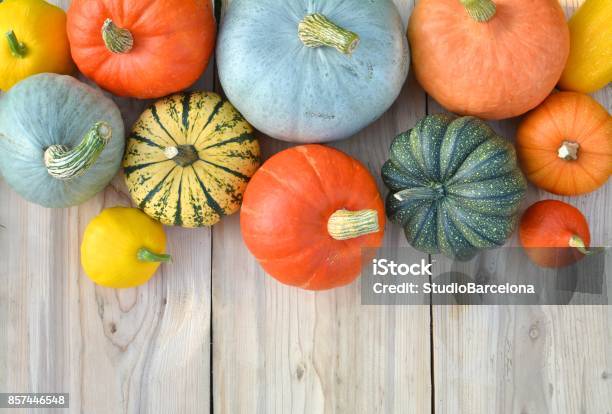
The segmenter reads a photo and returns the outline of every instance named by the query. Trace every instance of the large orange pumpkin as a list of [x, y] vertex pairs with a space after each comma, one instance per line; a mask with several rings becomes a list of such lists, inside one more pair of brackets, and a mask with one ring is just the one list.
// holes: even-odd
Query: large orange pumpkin
[[569, 30], [562, 10], [557, 0], [419, 0], [410, 19], [408, 33], [416, 77], [425, 90], [442, 105], [450, 111], [464, 115], [473, 115], [488, 119], [503, 119], [523, 114], [543, 101], [552, 90], [559, 79], [569, 54]]
[[358, 161], [337, 150], [318, 145], [306, 145], [285, 150], [273, 156], [254, 175], [245, 193], [241, 213], [241, 230], [246, 245], [267, 272], [283, 283], [311, 290], [322, 290], [348, 284], [359, 275], [362, 264], [362, 247], [380, 247], [383, 238], [385, 221], [384, 207], [373, 177]]
[[74, 0], [68, 11], [67, 29], [73, 58], [80, 71], [99, 85], [117, 95], [139, 98], [157, 98], [185, 89], [196, 81], [204, 71], [213, 50], [216, 33], [216, 25], [209, 0]]
[[522, 168], [529, 180], [539, 187], [558, 195], [577, 195], [590, 192], [605, 184], [612, 172], [612, 118], [604, 108], [592, 98], [585, 94], [570, 92], [560, 92], [552, 95], [540, 106], [525, 117], [517, 132], [517, 153]]
[[591, 254], [587, 248], [590, 243], [590, 234], [588, 224], [582, 213], [576, 208], [566, 203], [555, 200], [542, 200], [529, 207], [522, 216], [519, 228], [519, 234], [520, 242], [530, 259], [540, 266], [552, 268], [561, 267], [571, 264], [579, 260], [586, 254]]

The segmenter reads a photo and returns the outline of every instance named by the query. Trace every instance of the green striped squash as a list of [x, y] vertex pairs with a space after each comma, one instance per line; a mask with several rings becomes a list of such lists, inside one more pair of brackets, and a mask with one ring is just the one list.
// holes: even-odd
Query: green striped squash
[[517, 166], [515, 151], [513, 145], [495, 133], [486, 123], [475, 117], [456, 117], [440, 114], [427, 116], [419, 121], [414, 128], [396, 137], [391, 146], [389, 159], [382, 168], [382, 177], [390, 192], [386, 201], [386, 213], [391, 220], [402, 225], [409, 243], [418, 250], [432, 254], [442, 253], [453, 258], [468, 260], [480, 250], [502, 246], [516, 228], [518, 210], [526, 191], [526, 180]]
[[167, 225], [190, 227], [210, 226], [218, 222], [223, 216], [233, 214], [239, 209], [248, 181], [260, 165], [260, 147], [251, 127], [230, 103], [216, 94], [207, 92], [177, 94], [160, 100], [143, 113], [134, 126], [128, 140], [124, 163], [126, 182], [134, 202], [149, 215]]

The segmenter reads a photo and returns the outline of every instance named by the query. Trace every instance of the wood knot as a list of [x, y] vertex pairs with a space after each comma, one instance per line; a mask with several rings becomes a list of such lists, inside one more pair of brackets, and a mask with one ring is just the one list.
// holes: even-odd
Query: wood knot
[[529, 336], [532, 340], [536, 340], [540, 335], [540, 333], [537, 325], [535, 324], [531, 326], [529, 332]]
[[305, 367], [301, 364], [299, 364], [296, 369], [296, 377], [299, 381], [300, 380], [303, 378], [305, 371]]

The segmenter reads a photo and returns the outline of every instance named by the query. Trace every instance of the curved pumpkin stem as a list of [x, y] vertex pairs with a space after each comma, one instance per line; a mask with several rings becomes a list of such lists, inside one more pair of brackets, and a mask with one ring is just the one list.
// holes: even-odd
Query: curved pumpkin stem
[[167, 263], [172, 261], [172, 257], [167, 254], [161, 254], [155, 253], [148, 249], [143, 247], [138, 250], [137, 255], [138, 260], [142, 262], [160, 262]]
[[463, 5], [470, 16], [475, 20], [479, 22], [487, 22], [495, 15], [496, 11], [496, 7], [495, 3], [491, 0], [459, 0]]
[[585, 255], [593, 255], [601, 252], [605, 250], [604, 248], [588, 248], [585, 244], [581, 237], [577, 235], [573, 235], [569, 241], [569, 246], [577, 249], [581, 253]]
[[107, 49], [113, 53], [119, 54], [131, 52], [134, 42], [133, 36], [129, 30], [117, 27], [110, 18], [105, 20], [102, 29], [102, 36]]
[[441, 198], [445, 196], [445, 187], [441, 184], [437, 184], [427, 187], [418, 187], [408, 188], [398, 192], [393, 195], [395, 199], [401, 202], [406, 201], [412, 199], [431, 199], [436, 200]]
[[53, 145], [47, 148], [44, 154], [44, 160], [48, 173], [55, 178], [62, 180], [69, 180], [82, 175], [94, 164], [105, 147], [112, 137], [112, 128], [107, 122], [97, 122], [92, 128], [84, 137], [80, 144], [72, 149], [62, 145]]
[[6, 35], [9, 47], [13, 56], [19, 58], [23, 58], [26, 56], [27, 50], [26, 46], [21, 42], [17, 38], [13, 30], [10, 30]]
[[365, 235], [378, 232], [380, 228], [378, 220], [378, 212], [375, 210], [366, 210], [355, 211], [343, 210], [339, 210], [332, 214], [328, 220], [327, 227], [328, 232], [331, 237], [337, 240], [346, 240], [356, 238]]
[[332, 47], [344, 54], [351, 54], [357, 47], [360, 41], [359, 36], [355, 33], [344, 29], [334, 23], [325, 16], [318, 13], [305, 16], [298, 26], [298, 35], [303, 44], [308, 47], [314, 48], [324, 46]]

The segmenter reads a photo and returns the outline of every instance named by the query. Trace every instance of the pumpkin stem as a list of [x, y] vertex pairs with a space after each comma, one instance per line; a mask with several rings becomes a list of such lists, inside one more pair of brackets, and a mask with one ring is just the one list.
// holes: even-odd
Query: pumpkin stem
[[436, 200], [442, 198], [445, 194], [445, 190], [443, 185], [438, 183], [429, 187], [420, 187], [408, 188], [398, 192], [394, 194], [394, 198], [401, 202], [406, 201], [410, 199], [431, 199]]
[[378, 232], [380, 228], [378, 220], [378, 212], [375, 210], [362, 210], [358, 211], [338, 210], [329, 217], [327, 227], [328, 232], [331, 237], [337, 240], [346, 240], [356, 238], [365, 235]]
[[496, 11], [496, 7], [495, 3], [491, 0], [459, 0], [463, 5], [470, 16], [475, 20], [479, 22], [487, 22], [495, 15]]
[[587, 248], [582, 238], [577, 235], [573, 235], [569, 241], [569, 246], [577, 249], [581, 253], [585, 255], [593, 255], [601, 252], [605, 250], [603, 247], [599, 248]]
[[558, 148], [558, 157], [569, 161], [578, 159], [578, 151], [580, 147], [579, 143], [571, 141], [563, 141], [562, 145]]
[[172, 160], [181, 167], [185, 167], [190, 165], [200, 159], [198, 153], [196, 149], [193, 145], [179, 145], [174, 147], [166, 147], [164, 150], [164, 155], [170, 160]]
[[133, 36], [129, 30], [117, 27], [109, 17], [105, 21], [102, 27], [102, 36], [107, 49], [113, 53], [119, 54], [131, 52], [134, 42]]
[[6, 35], [9, 47], [13, 56], [17, 58], [23, 58], [26, 56], [27, 50], [26, 46], [21, 42], [17, 38], [13, 30], [10, 30]]
[[308, 47], [315, 48], [325, 46], [332, 47], [342, 53], [350, 55], [356, 48], [359, 44], [360, 40], [358, 34], [346, 30], [334, 23], [325, 16], [318, 13], [305, 16], [298, 26], [298, 35], [303, 44]]
[[146, 262], [160, 262], [167, 263], [172, 261], [172, 257], [167, 254], [157, 254], [146, 248], [140, 248], [137, 253], [137, 257], [139, 261]]
[[85, 136], [77, 146], [71, 149], [63, 145], [53, 145], [47, 148], [44, 153], [44, 160], [48, 173], [52, 176], [57, 179], [66, 181], [82, 175], [94, 164], [112, 137], [112, 128], [107, 122], [97, 122]]

